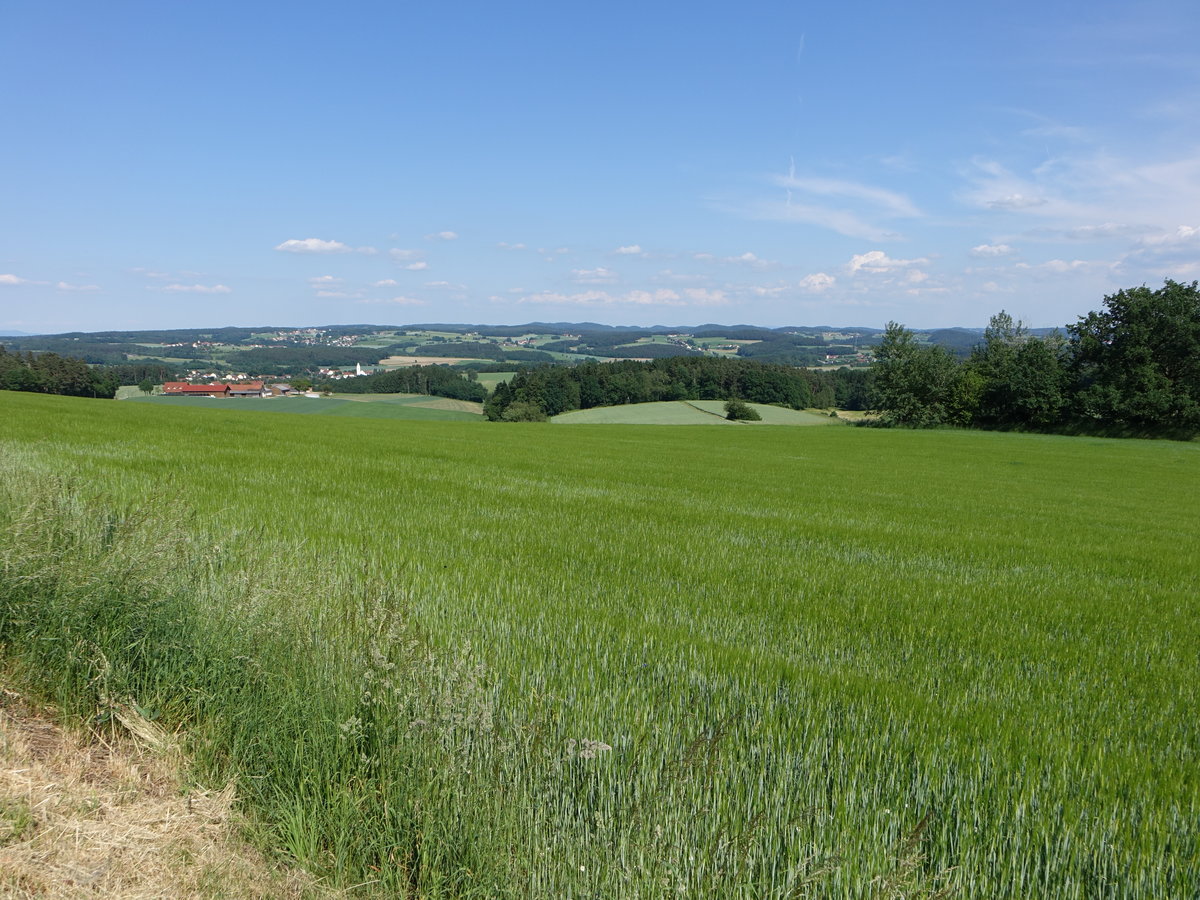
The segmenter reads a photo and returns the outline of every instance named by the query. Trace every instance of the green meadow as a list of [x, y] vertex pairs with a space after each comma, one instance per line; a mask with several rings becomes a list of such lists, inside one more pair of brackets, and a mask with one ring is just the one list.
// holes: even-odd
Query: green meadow
[[232, 778], [263, 846], [337, 884], [384, 896], [933, 898], [1182, 898], [1200, 895], [1200, 444], [973, 432], [829, 428], [586, 426], [251, 415], [219, 400], [203, 413], [160, 402], [110, 402], [0, 393], [0, 513], [4, 526], [0, 635], [11, 674], [39, 687], [71, 714], [105, 724], [126, 703], [183, 735], [199, 782]]
[[820, 425], [837, 424], [835, 419], [808, 412], [755, 403], [747, 404], [760, 413], [761, 421], [757, 423], [733, 422], [725, 419], [724, 401], [695, 400], [691, 401], [663, 401], [602, 407], [572, 411], [553, 417], [552, 421], [557, 424], [678, 425], [741, 425], [760, 424], [783, 425]]
[[299, 397], [220, 399], [155, 395], [151, 396], [127, 394], [122, 401], [148, 405], [185, 407], [207, 413], [212, 412], [242, 414], [281, 413], [292, 415], [443, 421], [478, 421], [481, 417], [480, 405], [425, 395], [407, 395], [403, 394], [377, 395], [357, 394], [315, 398]]

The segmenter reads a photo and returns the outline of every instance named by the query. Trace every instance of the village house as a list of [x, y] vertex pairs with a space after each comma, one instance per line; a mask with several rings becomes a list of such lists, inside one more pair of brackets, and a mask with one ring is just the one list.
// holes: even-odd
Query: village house
[[166, 382], [163, 386], [163, 394], [171, 396], [216, 397], [230, 397], [230, 386], [225, 384], [194, 385], [184, 382]]
[[264, 382], [260, 381], [249, 381], [229, 385], [229, 397], [258, 397], [269, 396], [271, 391], [264, 386]]

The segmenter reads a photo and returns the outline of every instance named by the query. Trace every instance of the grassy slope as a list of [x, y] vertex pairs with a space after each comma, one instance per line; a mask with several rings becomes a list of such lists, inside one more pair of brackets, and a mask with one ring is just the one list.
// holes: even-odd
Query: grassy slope
[[[1200, 647], [1195, 500], [1200, 494], [1200, 445], [979, 433], [817, 429], [546, 428], [339, 420], [321, 426], [282, 415], [267, 429], [252, 417], [219, 408], [206, 415], [144, 405], [0, 394], [5, 443], [34, 452], [43, 466], [75, 465], [117, 493], [138, 498], [166, 482], [220, 528], [261, 527], [280, 539], [305, 535], [327, 564], [354, 568], [357, 556], [387, 559], [425, 622], [442, 641], [474, 641], [498, 674], [503, 705], [520, 718], [538, 696], [553, 706], [557, 735], [601, 739], [615, 746], [594, 815], [615, 816], [619, 834], [637, 832], [639, 803], [653, 803], [656, 854], [744, 840], [795, 874], [798, 859], [842, 857], [824, 896], [861, 896], [918, 819], [933, 814], [922, 845], [932, 871], [955, 865], [965, 896], [1186, 896], [1200, 888], [1197, 652]], [[555, 891], [608, 887], [614, 849], [604, 830], [569, 828], [545, 812], [568, 846], [544, 837]], [[573, 787], [543, 808], [576, 810]], [[286, 462], [298, 458], [336, 460], [319, 471]]]
[[[732, 425], [755, 424], [730, 422], [724, 418], [724, 401], [663, 401], [579, 410], [562, 414], [551, 419], [557, 424], [683, 425]], [[799, 425], [819, 425], [836, 424], [835, 420], [809, 413], [761, 404], [748, 404], [760, 412], [764, 424]]]

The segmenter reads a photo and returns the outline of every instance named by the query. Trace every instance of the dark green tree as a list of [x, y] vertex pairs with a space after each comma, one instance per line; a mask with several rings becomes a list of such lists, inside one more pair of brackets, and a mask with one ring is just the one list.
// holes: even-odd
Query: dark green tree
[[1121, 291], [1104, 298], [1104, 309], [1090, 313], [1069, 327], [1076, 389], [1076, 410], [1092, 426], [1125, 432], [1190, 436], [1200, 432], [1200, 290], [1196, 281], [1188, 284], [1167, 280], [1162, 288], [1153, 291], [1145, 286]]
[[913, 333], [896, 322], [888, 322], [881, 344], [875, 352], [874, 402], [885, 424], [915, 427], [928, 427], [946, 424], [966, 424], [970, 417], [969, 396], [964, 394], [957, 363], [949, 351], [939, 346], [919, 344]]
[[983, 428], [1047, 428], [1057, 423], [1065, 403], [1066, 372], [1062, 337], [1056, 333], [1042, 339], [1031, 335], [1023, 323], [1016, 321], [1004, 310], [992, 317], [985, 332], [984, 342], [975, 348], [966, 368], [978, 382], [978, 399], [973, 422]]
[[725, 418], [731, 421], [761, 421], [761, 416], [758, 411], [741, 400], [731, 399], [724, 404]]

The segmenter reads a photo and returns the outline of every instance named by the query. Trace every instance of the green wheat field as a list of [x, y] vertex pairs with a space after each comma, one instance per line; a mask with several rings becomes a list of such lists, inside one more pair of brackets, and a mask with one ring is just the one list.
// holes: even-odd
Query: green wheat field
[[1200, 444], [962, 432], [871, 429], [518, 424], [288, 415], [0, 393], [0, 520], [3, 524], [0, 634], [7, 669], [73, 714], [110, 728], [113, 710], [133, 708], [181, 735], [200, 783], [232, 779], [262, 846], [358, 895], [430, 897], [1196, 898], [1200, 883]]

